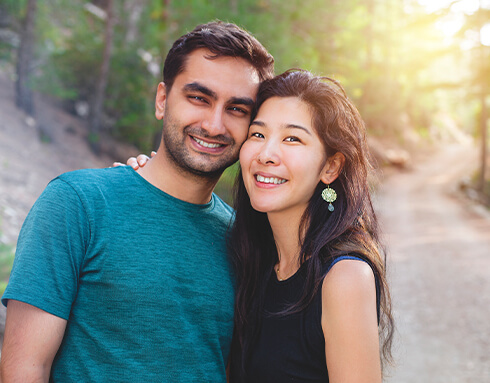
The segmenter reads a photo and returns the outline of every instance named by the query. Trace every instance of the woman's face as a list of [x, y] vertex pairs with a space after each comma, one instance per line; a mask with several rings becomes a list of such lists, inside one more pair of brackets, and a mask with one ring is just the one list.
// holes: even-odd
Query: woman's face
[[299, 214], [303, 213], [319, 181], [326, 175], [327, 157], [325, 150], [312, 124], [312, 115], [307, 104], [295, 97], [279, 98], [274, 96], [263, 103], [249, 129], [248, 138], [241, 148], [240, 161], [244, 183], [250, 198], [253, 208], [258, 211], [270, 213], [274, 212], [295, 211]]

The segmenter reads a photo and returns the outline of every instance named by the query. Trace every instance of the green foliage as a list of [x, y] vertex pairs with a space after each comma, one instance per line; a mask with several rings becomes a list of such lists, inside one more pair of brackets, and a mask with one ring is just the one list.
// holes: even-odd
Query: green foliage
[[13, 264], [14, 256], [14, 247], [0, 242], [0, 296], [2, 295], [6, 287], [8, 278]]
[[21, 19], [25, 16], [25, 12], [27, 3], [27, 0], [2, 0], [2, 2], [0, 5], [0, 9], [1, 11], [9, 14], [14, 20], [14, 24], [19, 24]]
[[233, 197], [232, 192], [236, 177], [239, 171], [239, 164], [238, 162], [226, 169], [215, 188], [215, 193], [221, 197], [225, 202], [232, 206], [233, 204]]
[[148, 151], [152, 149], [153, 137], [162, 127], [156, 123], [154, 115], [154, 97], [156, 90], [157, 80], [148, 72], [146, 63], [132, 51], [118, 51], [113, 57], [105, 104], [106, 111], [115, 121], [113, 132], [115, 136], [136, 145], [143, 151]]
[[36, 88], [42, 92], [50, 94], [64, 100], [74, 101], [81, 100], [89, 100], [95, 85], [94, 68], [98, 68], [98, 57], [100, 57], [101, 47], [93, 42], [93, 39], [79, 39], [76, 37], [66, 42], [66, 48], [53, 53], [42, 69], [43, 75], [37, 78]]
[[[154, 90], [161, 77], [150, 74], [141, 53], [150, 55], [153, 63], [161, 67], [166, 53], [176, 38], [201, 23], [216, 19], [233, 22], [252, 32], [275, 57], [277, 74], [291, 67], [300, 67], [340, 80], [364, 117], [372, 133], [397, 137], [405, 129], [427, 130], [433, 115], [442, 108], [463, 114], [462, 92], [453, 92], [451, 97], [435, 97], [440, 83], [451, 83], [476, 89], [490, 77], [490, 64], [488, 48], [485, 60], [480, 46], [462, 55], [458, 45], [469, 31], [477, 32], [490, 15], [490, 9], [481, 9], [472, 15], [465, 15], [465, 25], [452, 44], [447, 44], [441, 31], [433, 26], [451, 13], [450, 8], [429, 15], [415, 0], [398, 1], [394, 0], [182, 0], [125, 0], [116, 4], [117, 21], [105, 105], [105, 130], [119, 138], [137, 145], [143, 150], [153, 149], [153, 143], [160, 126], [153, 117]], [[46, 0], [38, 3], [36, 88], [67, 101], [68, 106], [79, 100], [91, 102], [101, 63], [105, 22], [86, 10], [87, 1], [78, 0]], [[23, 18], [26, 1], [5, 0], [3, 5], [19, 22]], [[0, 46], [0, 58], [10, 59], [9, 50]], [[469, 93], [465, 102], [476, 96]], [[458, 77], [450, 76], [457, 71]]]

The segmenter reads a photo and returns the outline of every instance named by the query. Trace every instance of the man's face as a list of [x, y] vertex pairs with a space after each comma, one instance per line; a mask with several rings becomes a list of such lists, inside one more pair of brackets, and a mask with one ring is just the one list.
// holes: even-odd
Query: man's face
[[184, 71], [177, 76], [169, 92], [161, 83], [157, 92], [156, 117], [163, 120], [163, 147], [167, 156], [180, 170], [200, 176], [213, 178], [219, 177], [226, 167], [234, 163], [238, 158], [240, 148], [247, 136], [251, 112], [259, 84], [259, 77], [252, 65], [242, 58], [222, 57], [211, 59], [205, 58], [212, 53], [205, 49], [198, 49], [190, 54], [187, 58]]

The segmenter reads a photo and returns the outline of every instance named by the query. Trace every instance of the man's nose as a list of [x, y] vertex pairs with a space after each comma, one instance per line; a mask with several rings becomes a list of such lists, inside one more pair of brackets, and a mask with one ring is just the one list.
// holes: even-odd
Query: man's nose
[[207, 113], [206, 117], [202, 123], [202, 128], [206, 130], [210, 136], [216, 136], [224, 134], [226, 130], [223, 121], [223, 111], [219, 108], [214, 108]]

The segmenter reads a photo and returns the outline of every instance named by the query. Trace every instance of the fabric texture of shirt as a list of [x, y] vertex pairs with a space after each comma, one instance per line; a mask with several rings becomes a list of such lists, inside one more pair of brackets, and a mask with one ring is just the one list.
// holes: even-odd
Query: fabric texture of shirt
[[233, 327], [234, 281], [226, 250], [226, 237], [232, 217], [232, 209], [214, 194], [210, 203], [202, 205], [192, 204], [176, 199], [150, 184], [129, 167], [92, 170], [81, 170], [61, 175], [50, 183], [32, 208], [20, 232], [14, 264], [8, 286], [2, 298], [4, 305], [11, 299], [25, 302], [68, 321], [62, 344], [53, 362], [51, 382], [227, 382], [225, 373]]

